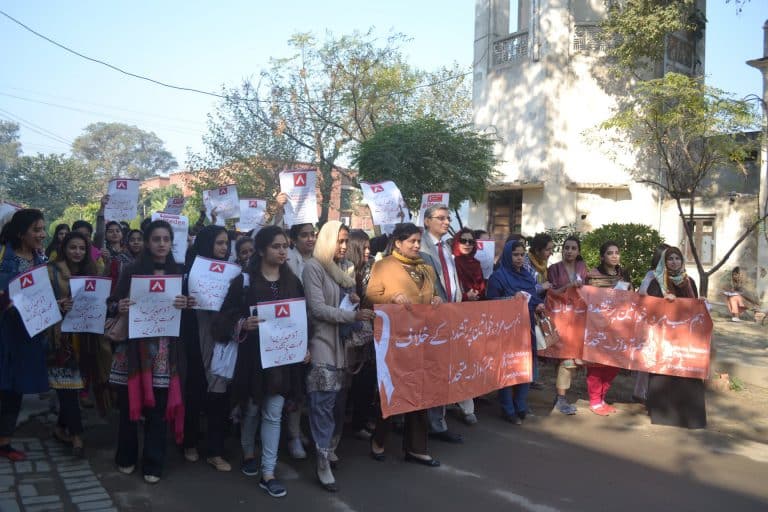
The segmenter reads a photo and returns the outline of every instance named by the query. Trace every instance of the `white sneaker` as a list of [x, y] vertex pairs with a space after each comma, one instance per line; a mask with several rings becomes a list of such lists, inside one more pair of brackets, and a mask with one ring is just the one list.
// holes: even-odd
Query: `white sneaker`
[[294, 459], [306, 459], [307, 455], [303, 445], [300, 438], [289, 439], [288, 445], [288, 449], [290, 456]]
[[152, 475], [144, 475], [144, 481], [149, 484], [155, 484], [159, 482], [160, 481], [160, 477]]
[[196, 448], [192, 447], [193, 448], [185, 448], [184, 451], [184, 457], [187, 461], [191, 462], [195, 462], [199, 460], [199, 454]]
[[118, 466], [118, 471], [124, 474], [129, 475], [133, 473], [135, 469], [135, 468], [134, 464], [130, 466]]
[[736, 322], [741, 322], [742, 320], [738, 317], [733, 317], [732, 316], [731, 321]]

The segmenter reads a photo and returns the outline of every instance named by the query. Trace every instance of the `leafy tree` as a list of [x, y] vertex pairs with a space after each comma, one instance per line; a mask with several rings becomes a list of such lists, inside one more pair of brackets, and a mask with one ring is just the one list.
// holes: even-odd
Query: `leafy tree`
[[620, 135], [614, 142], [621, 148], [622, 140], [637, 149], [641, 161], [658, 163], [662, 172], [654, 175], [647, 172], [634, 172], [637, 181], [654, 186], [675, 201], [690, 249], [700, 276], [700, 292], [706, 296], [709, 276], [722, 267], [737, 247], [764, 221], [767, 216], [760, 217], [756, 204], [755, 220], [740, 235], [719, 261], [708, 270], [704, 269], [692, 231], [696, 200], [707, 196], [711, 188], [710, 183], [722, 168], [738, 169], [742, 174], [747, 172], [744, 162], [757, 150], [756, 140], [744, 137], [743, 133], [758, 125], [758, 118], [749, 103], [733, 99], [730, 95], [705, 85], [702, 79], [669, 72], [663, 78], [640, 82], [637, 86], [634, 94], [602, 127]]
[[65, 223], [71, 227], [74, 222], [78, 220], [85, 220], [91, 223], [95, 229], [97, 213], [100, 207], [100, 201], [92, 201], [84, 204], [76, 204], [66, 207], [60, 215], [54, 219], [53, 217], [48, 218], [47, 225], [49, 236], [54, 236], [55, 225]]
[[145, 179], [159, 173], [168, 171], [178, 166], [175, 159], [164, 147], [163, 141], [152, 132], [147, 132], [136, 127], [120, 123], [100, 123], [89, 124], [84, 130], [84, 134], [76, 138], [72, 147], [72, 155], [85, 163], [103, 185], [111, 179], [121, 177]]
[[443, 121], [430, 118], [425, 118], [403, 123], [393, 124], [382, 128], [359, 146], [354, 158], [354, 164], [358, 166], [360, 178], [367, 181], [394, 180], [411, 210], [418, 211], [423, 192], [448, 192], [450, 196], [450, 207], [456, 209], [463, 200], [481, 201], [485, 195], [486, 187], [498, 176], [494, 166], [496, 162], [493, 152], [494, 138], [467, 127], [454, 127]]
[[626, 2], [613, 2], [609, 8], [608, 15], [602, 24], [604, 38], [610, 42], [608, 54], [615, 59], [615, 66], [622, 71], [630, 70], [633, 74], [660, 60], [663, 55], [667, 36], [673, 32], [688, 33], [696, 39], [702, 39], [706, 20], [704, 13], [697, 8], [697, 0], [626, 0]]
[[[140, 190], [138, 210], [140, 219], [150, 216], [153, 212], [163, 211], [169, 198], [180, 197], [183, 195], [182, 189], [177, 185], [171, 185], [151, 190]], [[196, 222], [198, 213], [197, 205], [190, 201], [187, 201], [182, 211], [182, 214], [188, 216], [191, 222]]]
[[631, 223], [625, 224], [614, 223], [604, 225], [582, 236], [581, 253], [588, 267], [592, 268], [597, 266], [600, 262], [599, 249], [602, 244], [610, 240], [617, 243], [621, 254], [621, 265], [629, 271], [634, 288], [638, 287], [650, 266], [652, 257], [655, 250], [664, 241], [658, 231], [646, 225]]
[[0, 199], [9, 199], [7, 196], [8, 192], [6, 184], [8, 179], [6, 174], [9, 169], [15, 165], [21, 153], [21, 144], [18, 142], [19, 138], [19, 125], [13, 122], [0, 120]]
[[277, 188], [276, 173], [300, 160], [318, 167], [318, 185], [322, 206], [321, 221], [327, 219], [330, 197], [341, 159], [348, 157], [355, 146], [369, 138], [380, 126], [424, 114], [446, 115], [455, 110], [457, 120], [470, 120], [471, 106], [468, 82], [464, 75], [456, 76], [444, 69], [432, 74], [412, 69], [404, 60], [400, 47], [405, 38], [398, 33], [381, 40], [370, 31], [335, 37], [329, 33], [323, 42], [310, 33], [296, 33], [288, 42], [295, 54], [285, 59], [273, 59], [270, 68], [262, 73], [258, 84], [246, 81], [238, 88], [225, 91], [227, 97], [209, 120], [209, 134], [204, 138], [206, 153], [191, 157], [192, 166], [216, 177], [219, 185], [225, 182], [217, 173], [231, 173], [223, 168], [238, 169], [237, 183], [251, 188], [258, 197], [269, 197]]
[[82, 204], [94, 199], [93, 174], [86, 166], [77, 160], [63, 155], [45, 155], [39, 154], [35, 156], [21, 156], [15, 166], [7, 172], [6, 183], [9, 196], [20, 203], [41, 209], [48, 219], [58, 218], [69, 205]]

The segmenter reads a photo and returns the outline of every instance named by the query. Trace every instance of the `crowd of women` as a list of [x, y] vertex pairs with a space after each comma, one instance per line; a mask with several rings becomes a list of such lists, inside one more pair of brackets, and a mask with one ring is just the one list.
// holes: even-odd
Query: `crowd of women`
[[[317, 232], [314, 225], [272, 226], [238, 237], [221, 226], [197, 224], [190, 232], [191, 243], [184, 262], [175, 262], [172, 251], [174, 232], [166, 221], [146, 221], [140, 231], [100, 218], [95, 231], [86, 221], [56, 226], [50, 245], [43, 250], [46, 231], [42, 212], [32, 209], [18, 210], [2, 229], [0, 242], [0, 455], [16, 462], [26, 456], [11, 445], [23, 394], [56, 390], [59, 418], [52, 435], [82, 457], [84, 450], [82, 407], [93, 406], [103, 415], [114, 405], [119, 413], [115, 461], [119, 471], [131, 475], [139, 464], [146, 483], [157, 483], [163, 474], [169, 429], [188, 462], [198, 461], [201, 432], [205, 432], [205, 461], [218, 471], [231, 471], [224, 443], [232, 420], [239, 424], [241, 472], [259, 477], [259, 485], [274, 498], [287, 493], [275, 472], [283, 423], [290, 457], [306, 458], [309, 439], [302, 430], [302, 412], [306, 414], [316, 459], [316, 477], [328, 492], [338, 489], [333, 471], [339, 461], [337, 451], [346, 419], [354, 436], [368, 440], [371, 459], [385, 461], [391, 429], [402, 428], [404, 460], [431, 467], [441, 464], [429, 454], [428, 438], [462, 443], [462, 437], [447, 431], [444, 409], [411, 412], [400, 418], [382, 418], [376, 402], [378, 398], [372, 328], [374, 304], [440, 304], [444, 302], [489, 300], [527, 294], [532, 331], [547, 292], [586, 285], [631, 289], [630, 277], [622, 266], [618, 243], [606, 241], [600, 249], [600, 265], [589, 270], [580, 256], [580, 239], [571, 236], [562, 244], [560, 263], [547, 264], [555, 246], [547, 234], [537, 234], [527, 242], [521, 235], [510, 235], [487, 282], [476, 258], [477, 242], [486, 232], [464, 228], [442, 241], [451, 219], [448, 208], [438, 205], [425, 212], [425, 229], [410, 223], [396, 225], [393, 234], [372, 238], [337, 221], [326, 222]], [[188, 274], [196, 256], [240, 263], [243, 273], [232, 281], [220, 312], [197, 310], [196, 299], [184, 290], [172, 304], [183, 312], [179, 337], [122, 339], [85, 333], [62, 332], [58, 325], [31, 338], [8, 297], [8, 282], [29, 269], [46, 263], [59, 307], [64, 315], [73, 308], [69, 282], [73, 276], [105, 275], [112, 279], [112, 292], [108, 301], [109, 331], [127, 316], [134, 304], [129, 295], [132, 276]], [[307, 354], [301, 364], [262, 368], [258, 331], [261, 319], [250, 314], [250, 307], [261, 302], [304, 297], [310, 322]], [[646, 400], [652, 422], [698, 428], [706, 425], [702, 381], [657, 375], [639, 375], [635, 394]], [[575, 360], [558, 361], [553, 407], [567, 416], [578, 412], [566, 397], [577, 369], [585, 365], [590, 411], [604, 417], [617, 411], [605, 398], [619, 369]], [[697, 297], [696, 285], [685, 273], [682, 254], [677, 248], [662, 246], [656, 251], [640, 292], [672, 300]], [[520, 426], [529, 414], [528, 391], [539, 386], [535, 342], [533, 348], [534, 381], [499, 390], [498, 397], [502, 417]], [[240, 341], [233, 377], [227, 379], [212, 372], [211, 361], [217, 342]], [[477, 422], [472, 400], [458, 404], [468, 425]], [[139, 423], [143, 423], [143, 450], [139, 455]], [[262, 449], [257, 459], [257, 435]], [[346, 300], [357, 307], [341, 307]]]

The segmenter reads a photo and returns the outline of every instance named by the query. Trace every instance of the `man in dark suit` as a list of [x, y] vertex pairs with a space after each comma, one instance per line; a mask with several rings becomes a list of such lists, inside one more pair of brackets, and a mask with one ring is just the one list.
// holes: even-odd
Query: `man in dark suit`
[[[442, 238], [448, 233], [451, 220], [449, 208], [445, 205], [439, 204], [428, 207], [424, 214], [424, 222], [425, 232], [422, 238], [421, 251], [422, 258], [432, 266], [438, 278], [436, 285], [437, 291], [444, 302], [461, 302], [462, 293], [450, 247]], [[459, 443], [463, 442], [463, 436], [449, 431], [445, 417], [445, 407], [441, 406], [429, 409], [430, 436], [448, 442]], [[477, 422], [474, 412], [474, 405], [471, 399], [459, 404], [464, 414], [466, 424], [473, 424]]]

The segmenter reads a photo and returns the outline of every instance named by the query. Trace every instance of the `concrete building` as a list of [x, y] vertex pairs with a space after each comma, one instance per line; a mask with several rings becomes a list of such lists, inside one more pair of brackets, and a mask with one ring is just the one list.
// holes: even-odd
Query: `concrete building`
[[[610, 222], [644, 223], [659, 230], [669, 243], [680, 246], [686, 235], [673, 203], [659, 194], [657, 190], [637, 182], [629, 170], [659, 174], [654, 162], [637, 162], [637, 155], [627, 152], [616, 154], [610, 144], [601, 141], [597, 126], [610, 117], [619, 100], [633, 83], [609, 77], [603, 59], [606, 47], [599, 25], [611, 0], [476, 0], [475, 23], [473, 103], [476, 127], [495, 131], [500, 139], [497, 150], [502, 178], [489, 188], [488, 201], [471, 208], [469, 225], [486, 227], [500, 243], [514, 231], [529, 235], [546, 229], [572, 225], [583, 233]], [[718, 261], [739, 235], [737, 228], [753, 215], [758, 185], [746, 181], [742, 183], [718, 183], [713, 198], [697, 205], [696, 233], [711, 260]], [[685, 34], [669, 34], [663, 61], [655, 64], [654, 77], [670, 70], [696, 76], [704, 73], [704, 39], [697, 40]], [[742, 250], [729, 261], [754, 270], [754, 259], [749, 262], [740, 261]], [[714, 297], [717, 276], [711, 279], [710, 297]], [[727, 195], [733, 190], [738, 196]]]

